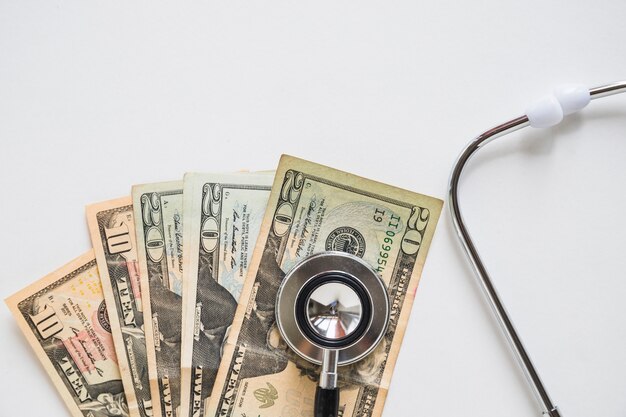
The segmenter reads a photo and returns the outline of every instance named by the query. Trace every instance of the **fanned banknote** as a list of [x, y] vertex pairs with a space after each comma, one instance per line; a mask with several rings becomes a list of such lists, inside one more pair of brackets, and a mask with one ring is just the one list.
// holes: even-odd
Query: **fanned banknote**
[[130, 417], [152, 417], [152, 410], [144, 329], [144, 323], [134, 219], [131, 197], [127, 197], [88, 206], [87, 211], [87, 220], [101, 278], [104, 295], [108, 308], [115, 347], [129, 410]]
[[183, 303], [186, 309], [183, 323], [184, 337], [182, 344], [181, 417], [195, 417], [206, 416], [206, 403], [211, 392], [221, 357], [223, 342], [231, 325], [267, 204], [273, 179], [273, 173], [206, 174], [186, 174], [184, 181], [184, 244], [185, 250], [184, 273], [185, 291], [183, 295]]
[[111, 329], [94, 253], [89, 252], [10, 297], [6, 301], [20, 328], [43, 365], [73, 416], [81, 417], [129, 416], [112, 337]]
[[292, 157], [283, 156], [279, 165], [261, 230], [210, 400], [209, 416], [246, 416], [250, 417], [309, 416], [313, 415], [313, 404], [318, 368], [301, 359], [288, 349], [276, 328], [274, 312], [277, 290], [287, 271], [304, 256], [328, 250], [341, 250], [363, 258], [377, 270], [388, 288], [391, 309], [390, 322], [387, 333], [377, 348], [363, 360], [339, 369], [340, 399], [340, 415], [354, 417], [380, 416], [423, 266], [442, 206], [440, 200], [400, 189]]
[[172, 182], [134, 186], [132, 192], [137, 240], [144, 313], [144, 320], [149, 374], [152, 398], [153, 414], [159, 417], [172, 417], [177, 415], [180, 404], [180, 367], [182, 312], [183, 232], [182, 227], [183, 181]]

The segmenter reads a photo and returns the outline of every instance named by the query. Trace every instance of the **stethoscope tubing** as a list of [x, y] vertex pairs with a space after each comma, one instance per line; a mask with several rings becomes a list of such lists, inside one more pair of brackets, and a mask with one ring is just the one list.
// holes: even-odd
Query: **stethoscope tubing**
[[[530, 357], [503, 304], [468, 231], [462, 215], [459, 203], [459, 184], [464, 168], [473, 155], [483, 146], [496, 139], [531, 125], [528, 115], [522, 115], [499, 125], [482, 133], [469, 143], [461, 153], [453, 167], [449, 182], [449, 203], [452, 221], [458, 237], [477, 276], [481, 287], [492, 310], [535, 396], [541, 407], [543, 415], [549, 417], [560, 417], [559, 411], [551, 399]], [[626, 92], [626, 80], [589, 89], [589, 94], [591, 100]]]

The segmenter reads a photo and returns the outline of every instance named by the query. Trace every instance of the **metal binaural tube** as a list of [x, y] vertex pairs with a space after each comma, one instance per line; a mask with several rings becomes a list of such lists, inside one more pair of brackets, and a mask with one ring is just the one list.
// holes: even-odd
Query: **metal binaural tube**
[[466, 147], [458, 159], [454, 166], [450, 180], [449, 193], [450, 209], [454, 226], [464, 249], [479, 279], [479, 283], [498, 322], [524, 374], [533, 390], [533, 394], [541, 405], [545, 415], [552, 417], [559, 417], [558, 411], [552, 402], [506, 310], [470, 236], [461, 214], [458, 198], [459, 181], [464, 168], [469, 160], [480, 147], [499, 137], [503, 136], [530, 125], [526, 116], [521, 116], [491, 129], [480, 135]]
[[[504, 306], [465, 225], [459, 205], [458, 194], [460, 178], [467, 163], [471, 158], [481, 147], [495, 139], [506, 135], [530, 125], [527, 116], [523, 115], [495, 127], [483, 133], [470, 142], [462, 152], [453, 167], [449, 182], [449, 193], [450, 211], [454, 227], [458, 237], [479, 280], [480, 285], [493, 312], [534, 394], [542, 409], [543, 415], [547, 417], [560, 417], [559, 411], [553, 403]], [[626, 80], [589, 89], [591, 99], [595, 99], [626, 92]]]
[[621, 81], [609, 84], [608, 84], [590, 89], [590, 93], [592, 101], [594, 99], [606, 97], [626, 92], [626, 81]]

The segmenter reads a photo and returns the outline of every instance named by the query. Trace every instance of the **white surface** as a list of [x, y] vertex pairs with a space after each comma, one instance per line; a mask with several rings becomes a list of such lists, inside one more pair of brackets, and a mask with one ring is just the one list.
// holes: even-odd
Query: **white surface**
[[[293, 154], [430, 195], [445, 197], [449, 170], [459, 151], [474, 135], [521, 112], [529, 102], [563, 82], [581, 82], [591, 86], [625, 77], [626, 1], [425, 1], [208, 2], [48, 1], [2, 0], [0, 6], [0, 177], [3, 193], [0, 218], [2, 274], [0, 296], [6, 297], [88, 249], [89, 243], [83, 212], [86, 204], [128, 194], [132, 184], [180, 178], [188, 170], [272, 169], [281, 153]], [[553, 130], [525, 132], [489, 146], [471, 165], [463, 185], [463, 205], [471, 230], [552, 395], [566, 417], [623, 416], [626, 411], [626, 310], [624, 185], [626, 181], [626, 96], [599, 101]], [[452, 231], [446, 206], [426, 266], [385, 409], [385, 416], [538, 416], [537, 409], [486, 306]], [[65, 408], [4, 307], [0, 309], [2, 415], [67, 416]]]

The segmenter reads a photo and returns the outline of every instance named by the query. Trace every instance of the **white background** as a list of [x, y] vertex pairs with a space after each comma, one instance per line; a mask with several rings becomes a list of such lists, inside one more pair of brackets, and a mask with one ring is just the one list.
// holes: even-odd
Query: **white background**
[[[626, 77], [626, 4], [623, 0], [431, 1], [214, 1], [176, 2], [132, 1], [0, 0], [0, 257], [0, 294], [3, 299], [90, 248], [83, 211], [86, 204], [128, 194], [132, 184], [181, 178], [184, 172], [273, 169], [281, 153], [291, 154], [440, 198], [446, 197], [448, 173], [460, 149], [476, 134], [523, 112], [526, 104], [562, 82], [604, 83]], [[550, 131], [524, 131], [492, 144], [473, 161], [463, 184], [462, 201], [469, 227], [549, 389], [565, 417], [622, 416], [626, 413], [626, 287], [625, 272], [626, 96], [594, 102], [588, 110]], [[487, 307], [453, 233], [446, 206], [430, 252], [385, 409], [385, 416], [538, 416], [538, 410]], [[0, 307], [2, 416], [32, 415], [65, 416], [66, 409], [6, 309]]]

